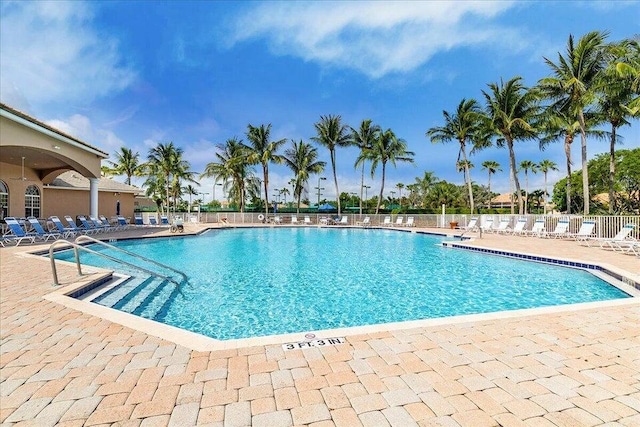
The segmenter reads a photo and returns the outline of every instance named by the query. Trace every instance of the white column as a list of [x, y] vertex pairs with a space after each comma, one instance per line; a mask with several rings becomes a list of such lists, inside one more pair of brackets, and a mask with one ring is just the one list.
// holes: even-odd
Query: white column
[[90, 184], [90, 215], [94, 217], [98, 217], [98, 186], [99, 178], [89, 178]]

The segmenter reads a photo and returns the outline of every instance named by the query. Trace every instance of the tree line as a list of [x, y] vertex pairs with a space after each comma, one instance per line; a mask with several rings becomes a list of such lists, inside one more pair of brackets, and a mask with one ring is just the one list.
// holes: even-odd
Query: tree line
[[[537, 165], [529, 161], [516, 162], [515, 143], [527, 141], [537, 141], [541, 150], [546, 150], [551, 143], [562, 141], [566, 158], [566, 174], [563, 205], [569, 214], [579, 207], [571, 198], [581, 197], [583, 214], [589, 214], [591, 204], [587, 150], [587, 138], [608, 139], [610, 144], [608, 177], [609, 213], [625, 205], [617, 202], [616, 181], [616, 144], [619, 140], [618, 129], [640, 114], [640, 41], [638, 37], [607, 43], [608, 32], [593, 31], [576, 40], [570, 34], [565, 52], [557, 54], [555, 59], [543, 58], [550, 70], [549, 76], [542, 78], [533, 87], [526, 87], [521, 76], [488, 84], [487, 90], [482, 90], [484, 105], [472, 98], [463, 98], [453, 112], [443, 111], [444, 124], [426, 130], [425, 136], [433, 143], [457, 142], [459, 146], [456, 166], [464, 175], [468, 206], [473, 213], [476, 209], [475, 199], [482, 187], [473, 184], [470, 171], [473, 166], [469, 157], [479, 151], [494, 146], [509, 150], [509, 173], [520, 215], [528, 211], [528, 173], [540, 170], [545, 174], [545, 195], [547, 171], [558, 169], [554, 163], [546, 160]], [[172, 143], [161, 143], [149, 151], [146, 162], [139, 163], [139, 154], [123, 147], [105, 171], [126, 176], [129, 184], [133, 175], [147, 176], [144, 185], [146, 194], [156, 200], [160, 208], [179, 198], [184, 192], [194, 195], [195, 187], [183, 183], [197, 183], [196, 177], [211, 177], [222, 182], [224, 191], [241, 212], [245, 210], [248, 195], [263, 194], [265, 213], [269, 205], [269, 165], [282, 164], [291, 170], [293, 195], [299, 211], [303, 193], [312, 175], [321, 174], [328, 165], [319, 159], [318, 148], [302, 140], [271, 140], [271, 124], [256, 126], [249, 124], [245, 134], [247, 143], [235, 136], [218, 145], [215, 159], [207, 164], [203, 172], [198, 175], [183, 158], [183, 150]], [[336, 150], [354, 145], [360, 150], [353, 167], [361, 171], [360, 204], [362, 209], [365, 168], [368, 164], [372, 178], [380, 168], [381, 184], [374, 211], [379, 212], [383, 198], [387, 168], [401, 162], [414, 163], [414, 153], [408, 150], [407, 142], [396, 135], [392, 129], [384, 129], [367, 118], [356, 128], [346, 125], [340, 115], [325, 115], [314, 126], [316, 133], [310, 140], [328, 151], [339, 214], [344, 200], [339, 189], [336, 167]], [[572, 172], [571, 153], [572, 142], [579, 136], [581, 144], [581, 172], [582, 192], [577, 195]], [[491, 174], [501, 170], [498, 162], [488, 161], [482, 164], [489, 174], [489, 196]], [[424, 200], [427, 193], [419, 194], [417, 182], [410, 190], [410, 196], [417, 194]], [[526, 184], [523, 194], [518, 172], [524, 172]], [[256, 176], [254, 167], [260, 165], [262, 171], [261, 178]], [[511, 212], [515, 212], [515, 201], [511, 200]]]

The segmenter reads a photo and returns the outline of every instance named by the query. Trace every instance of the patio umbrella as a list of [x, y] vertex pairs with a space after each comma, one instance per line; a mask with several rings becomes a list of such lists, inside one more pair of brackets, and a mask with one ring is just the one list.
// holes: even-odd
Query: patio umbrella
[[336, 208], [336, 207], [330, 204], [326, 203], [321, 205], [318, 208], [318, 210], [335, 210]]

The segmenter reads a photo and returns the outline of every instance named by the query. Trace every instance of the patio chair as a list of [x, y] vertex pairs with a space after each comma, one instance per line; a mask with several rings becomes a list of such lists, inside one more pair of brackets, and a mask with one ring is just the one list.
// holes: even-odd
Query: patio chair
[[582, 222], [582, 223], [580, 228], [577, 233], [567, 233], [567, 237], [574, 239], [576, 241], [584, 241], [590, 238], [594, 232], [596, 223], [592, 220], [586, 220]]
[[65, 238], [71, 237], [75, 237], [75, 236], [78, 232], [73, 228], [69, 227], [65, 227], [59, 217], [55, 216], [50, 216], [49, 219], [54, 225], [59, 233]]
[[348, 216], [345, 215], [340, 218], [340, 221], [337, 222], [338, 225], [348, 225]]
[[530, 236], [537, 236], [539, 237], [544, 233], [545, 229], [545, 220], [543, 219], [537, 219], [534, 223], [531, 229], [532, 230], [525, 230], [523, 231], [523, 235]]
[[398, 216], [394, 224], [396, 226], [402, 226], [403, 224], [403, 216]]
[[292, 215], [291, 218], [291, 224], [293, 224], [298, 225], [299, 223], [296, 215]]
[[107, 224], [105, 224], [99, 219], [95, 217], [91, 216], [89, 218], [90, 223], [93, 223], [94, 227], [98, 230], [102, 231], [103, 232], [113, 231], [111, 226]]
[[527, 223], [527, 219], [525, 218], [519, 218], [516, 223], [512, 231], [511, 232], [512, 235], [522, 235], [526, 232], [525, 228]]
[[86, 230], [83, 226], [83, 228], [77, 226], [75, 221], [71, 216], [67, 215], [65, 215], [65, 221], [66, 219], [68, 225], [72, 230], [78, 234], [87, 234], [92, 233], [95, 231], [93, 230]]
[[460, 227], [461, 229], [469, 231], [472, 231], [478, 228], [477, 225], [478, 217], [472, 217], [469, 221], [467, 225], [465, 226]]
[[365, 227], [369, 227], [371, 223], [370, 221], [370, 217], [369, 216], [365, 216], [365, 218], [361, 221], [357, 221], [356, 224], [358, 226]]
[[407, 218], [407, 222], [403, 225], [406, 227], [415, 227], [414, 218], [415, 217], [411, 216]]
[[121, 216], [117, 216], [117, 221], [121, 229], [124, 230], [128, 229], [130, 226], [130, 225], [125, 218]]
[[488, 218], [484, 220], [484, 221], [480, 226], [479, 228], [484, 232], [491, 232], [493, 228], [493, 220], [492, 218]]
[[383, 222], [380, 224], [383, 226], [391, 226], [391, 217], [389, 216], [385, 216]]
[[600, 248], [607, 249], [624, 251], [624, 249], [628, 247], [637, 240], [630, 235], [635, 228], [635, 224], [627, 224], [621, 228], [621, 229], [614, 237], [610, 238], [590, 238], [585, 240], [587, 246], [591, 246], [591, 243], [599, 243]]
[[309, 216], [305, 216], [304, 219], [304, 224], [307, 225], [311, 225], [312, 223]]
[[31, 216], [26, 219], [35, 232], [38, 238], [45, 242], [51, 238], [55, 240], [61, 236], [61, 234], [57, 232], [51, 232], [45, 231], [39, 222], [37, 218]]
[[497, 234], [505, 234], [511, 231], [509, 227], [510, 223], [510, 219], [501, 219], [498, 225], [496, 228], [491, 230], [493, 232]]
[[171, 225], [170, 224], [167, 216], [165, 215], [161, 215], [160, 220], [160, 225], [167, 226]]
[[86, 233], [98, 233], [103, 231], [105, 230], [101, 228], [97, 228], [93, 222], [89, 222], [85, 216], [80, 215], [78, 218], [82, 226], [81, 229]]
[[568, 235], [569, 223], [569, 219], [562, 219], [558, 221], [554, 230], [550, 232], [546, 232], [541, 234], [542, 237], [555, 238], [561, 238]]
[[155, 216], [150, 216], [149, 219], [149, 225], [152, 226], [156, 226], [158, 225], [157, 220]]
[[2, 237], [3, 247], [4, 243], [15, 242], [17, 246], [25, 239], [29, 241], [29, 243], [34, 243], [37, 236], [33, 233], [28, 233], [23, 229], [21, 225], [15, 217], [5, 217], [4, 220], [8, 227], [8, 231]]
[[137, 226], [143, 226], [146, 224], [144, 224], [142, 216], [134, 216], [134, 224]]

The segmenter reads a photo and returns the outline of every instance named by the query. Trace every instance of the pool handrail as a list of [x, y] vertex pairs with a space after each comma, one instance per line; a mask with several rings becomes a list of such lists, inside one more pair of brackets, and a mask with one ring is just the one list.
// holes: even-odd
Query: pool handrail
[[[59, 239], [52, 243], [49, 249], [49, 254], [54, 281], [54, 286], [60, 286], [58, 279], [54, 256], [54, 247], [60, 243], [64, 243], [73, 247], [76, 263], [78, 270], [78, 274], [82, 275], [81, 266], [79, 256], [79, 248], [89, 253], [106, 258], [112, 261], [126, 265], [132, 268], [137, 269], [151, 275], [173, 283], [177, 286], [188, 281], [186, 274], [172, 267], [123, 249], [114, 246], [89, 236], [83, 235], [77, 237], [73, 243], [63, 239]], [[134, 264], [88, 248], [82, 245], [81, 242], [86, 240], [98, 244], [113, 250], [118, 251], [177, 273], [184, 279], [181, 283], [169, 276], [166, 276], [140, 266]]]

